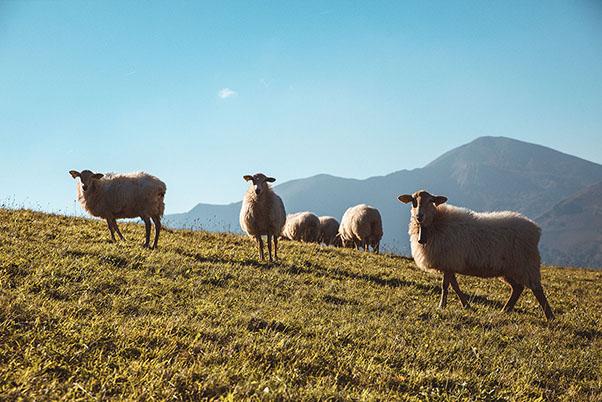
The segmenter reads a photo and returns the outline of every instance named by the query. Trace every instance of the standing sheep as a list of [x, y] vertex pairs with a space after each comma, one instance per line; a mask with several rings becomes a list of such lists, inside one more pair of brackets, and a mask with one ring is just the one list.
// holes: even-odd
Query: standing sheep
[[343, 247], [355, 247], [359, 250], [361, 246], [365, 251], [369, 251], [369, 246], [372, 246], [373, 250], [378, 254], [380, 241], [383, 235], [382, 222], [380, 212], [375, 208], [365, 204], [361, 204], [347, 209], [342, 218], [339, 230], [340, 239]]
[[337, 234], [339, 229], [339, 223], [334, 217], [328, 216], [319, 216], [320, 229], [318, 238], [318, 242], [327, 245], [335, 245], [336, 239]]
[[252, 176], [248, 175], [242, 176], [245, 181], [252, 181], [253, 185], [249, 187], [243, 199], [240, 215], [240, 227], [249, 235], [256, 239], [258, 246], [260, 259], [264, 261], [264, 252], [262, 235], [267, 235], [267, 239], [269, 256], [269, 261], [272, 262], [272, 238], [274, 243], [274, 258], [277, 259], [277, 253], [278, 239], [285, 223], [286, 215], [284, 205], [280, 197], [274, 193], [269, 184], [275, 181], [275, 178], [267, 177], [263, 173], [258, 173]]
[[509, 211], [499, 212], [480, 213], [446, 204], [447, 198], [443, 196], [434, 196], [421, 189], [412, 195], [407, 194], [398, 196], [399, 201], [412, 204], [409, 232], [411, 243], [412, 255], [418, 267], [426, 271], [444, 273], [439, 308], [445, 308], [447, 301], [448, 288], [450, 284], [460, 299], [463, 306], [468, 307], [467, 297], [460, 289], [455, 277], [455, 273], [485, 278], [498, 277], [510, 285], [512, 292], [503, 310], [510, 313], [525, 287], [531, 289], [542, 308], [548, 320], [554, 319], [554, 315], [547, 301], [541, 284], [539, 243], [541, 229], [532, 221], [518, 213]]
[[286, 221], [282, 233], [282, 238], [290, 240], [301, 241], [310, 243], [317, 242], [320, 229], [320, 220], [316, 215], [310, 212], [301, 212], [299, 213], [291, 214], [286, 217]]
[[112, 241], [115, 241], [115, 231], [121, 240], [125, 240], [118, 227], [116, 219], [127, 218], [135, 218], [139, 217], [144, 221], [146, 234], [144, 247], [148, 248], [150, 243], [151, 218], [155, 226], [155, 235], [153, 248], [157, 248], [161, 226], [161, 218], [165, 210], [164, 198], [166, 191], [166, 185], [156, 177], [143, 172], [120, 174], [107, 173], [109, 174], [94, 173], [90, 170], [76, 171], [71, 169], [70, 174], [75, 179], [79, 177], [81, 182], [77, 184], [77, 196], [82, 208], [94, 216], [106, 219], [111, 235]]

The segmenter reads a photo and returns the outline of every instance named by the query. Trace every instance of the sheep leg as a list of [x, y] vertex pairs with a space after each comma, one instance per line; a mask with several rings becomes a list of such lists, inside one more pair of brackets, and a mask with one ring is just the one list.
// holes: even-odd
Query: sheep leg
[[275, 236], [273, 237], [274, 247], [274, 259], [277, 260], [278, 260], [277, 249], [278, 251], [278, 236], [273, 235]]
[[148, 248], [149, 248], [150, 241], [150, 237], [151, 225], [150, 218], [147, 216], [143, 216], [141, 217], [145, 224], [145, 242], [143, 246], [143, 247]]
[[115, 219], [116, 218], [112, 218], [112, 224], [115, 230], [119, 237], [122, 241], [125, 241], [125, 239], [120, 230]]
[[258, 245], [259, 251], [259, 255], [261, 260], [263, 261], [264, 259], [264, 247], [263, 240], [261, 236], [256, 236], [256, 240]]
[[468, 299], [465, 293], [462, 292], [458, 284], [454, 273], [450, 273], [450, 283], [453, 289], [459, 298], [463, 307], [468, 308], [469, 306]]
[[267, 236], [267, 245], [269, 257], [269, 261], [272, 262], [273, 262], [272, 255], [272, 236], [273, 235], [269, 234]]
[[380, 242], [377, 242], [375, 247], [374, 248], [374, 249], [377, 255], [378, 253], [379, 255], [379, 250]]
[[555, 317], [547, 300], [542, 287], [539, 283], [529, 288], [533, 293], [538, 301], [543, 310], [547, 320], [553, 320]]
[[447, 303], [448, 289], [450, 282], [450, 274], [449, 274], [445, 272], [443, 278], [441, 289], [441, 295], [440, 299], [439, 308], [441, 309], [445, 308], [445, 307]]
[[156, 215], [152, 217], [152, 218], [155, 228], [155, 236], [153, 244], [153, 249], [156, 249], [158, 245], [159, 237], [162, 226], [161, 224], [160, 217]]
[[507, 283], [511, 286], [512, 290], [511, 294], [508, 300], [504, 306], [503, 309], [504, 312], [511, 312], [524, 289], [524, 285], [518, 283], [512, 279], [507, 277], [503, 279], [505, 279]]
[[108, 228], [110, 231], [111, 236], [112, 240], [112, 242], [114, 242], [116, 241], [114, 231], [115, 233], [114, 228], [112, 222], [110, 218], [108, 218], [106, 219], [108, 227]]

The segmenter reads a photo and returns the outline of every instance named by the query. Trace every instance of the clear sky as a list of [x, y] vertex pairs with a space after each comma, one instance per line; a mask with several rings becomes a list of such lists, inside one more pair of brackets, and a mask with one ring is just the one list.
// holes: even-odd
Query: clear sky
[[122, 171], [146, 170], [167, 182], [167, 213], [186, 211], [199, 202], [222, 203], [239, 200], [246, 187], [241, 175], [262, 171], [282, 181], [324, 173], [359, 179], [422, 166], [445, 151], [483, 135], [501, 135], [541, 144], [602, 164], [602, 5], [600, 1], [518, 1], [242, 1], [236, 2], [0, 1], [0, 201], [48, 210], [74, 213], [75, 187], [67, 170]]

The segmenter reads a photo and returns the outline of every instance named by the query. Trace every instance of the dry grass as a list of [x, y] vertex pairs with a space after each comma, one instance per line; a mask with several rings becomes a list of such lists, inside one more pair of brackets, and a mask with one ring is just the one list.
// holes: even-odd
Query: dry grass
[[499, 281], [460, 277], [461, 286], [473, 299], [473, 309], [465, 311], [451, 294], [448, 310], [437, 311], [439, 279], [417, 270], [411, 261], [399, 257], [367, 255], [359, 252], [292, 243], [282, 244], [282, 261], [272, 265], [257, 262], [252, 241], [233, 235], [183, 231], [165, 232], [158, 251], [142, 250], [143, 229], [135, 224], [122, 225], [129, 242], [110, 244], [107, 228], [101, 222], [23, 211], [0, 210], [0, 399], [204, 399], [465, 400], [596, 400], [602, 393], [602, 272], [551, 268], [543, 269], [543, 283], [558, 320], [547, 324], [532, 294], [524, 293], [517, 306], [517, 312], [508, 315], [499, 312], [510, 291]]

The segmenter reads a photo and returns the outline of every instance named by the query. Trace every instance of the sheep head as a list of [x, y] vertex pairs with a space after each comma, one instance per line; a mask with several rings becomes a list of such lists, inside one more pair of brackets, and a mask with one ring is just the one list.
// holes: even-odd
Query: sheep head
[[258, 196], [263, 193], [269, 189], [269, 183], [276, 182], [276, 178], [268, 177], [261, 173], [257, 173], [254, 175], [246, 175], [242, 178], [247, 181], [252, 181], [256, 195]]
[[418, 242], [421, 244], [427, 244], [427, 236], [428, 226], [432, 223], [436, 213], [436, 208], [437, 206], [446, 202], [447, 198], [443, 196], [434, 196], [424, 190], [420, 190], [412, 194], [413, 195], [406, 194], [398, 196], [398, 200], [403, 203], [412, 203], [411, 216], [411, 221], [417, 225], [419, 229]]
[[93, 186], [95, 181], [102, 178], [104, 175], [100, 173], [94, 173], [89, 170], [84, 170], [80, 172], [73, 170], [69, 172], [74, 179], [79, 177], [82, 184], [82, 188], [84, 192]]

